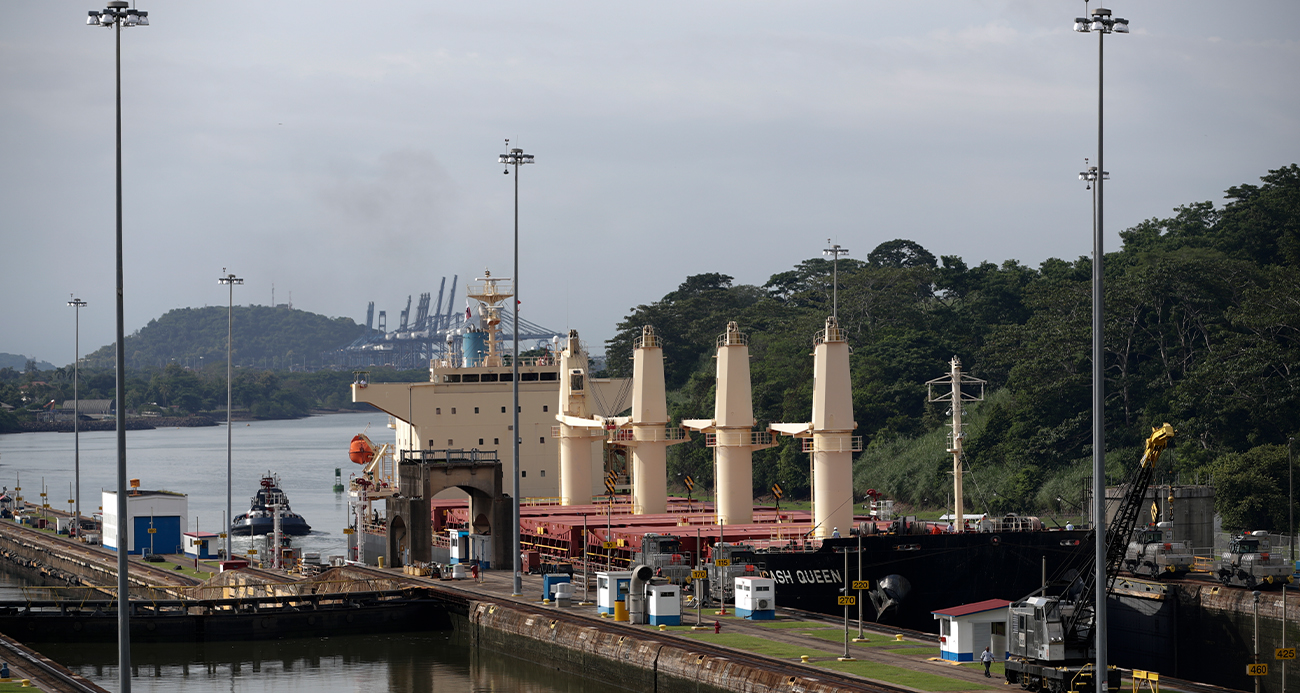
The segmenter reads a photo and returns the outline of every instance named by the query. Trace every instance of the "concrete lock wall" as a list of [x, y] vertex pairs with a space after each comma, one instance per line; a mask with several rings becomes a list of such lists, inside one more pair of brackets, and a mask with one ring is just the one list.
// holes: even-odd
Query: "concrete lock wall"
[[715, 693], [741, 691], [757, 693], [764, 691], [827, 693], [844, 690], [841, 686], [831, 682], [761, 668], [725, 657], [690, 651], [688, 643], [678, 644], [557, 618], [543, 613], [529, 613], [501, 604], [472, 602], [469, 612], [469, 634], [475, 646], [529, 660], [547, 662], [559, 670], [627, 690], [667, 693]]

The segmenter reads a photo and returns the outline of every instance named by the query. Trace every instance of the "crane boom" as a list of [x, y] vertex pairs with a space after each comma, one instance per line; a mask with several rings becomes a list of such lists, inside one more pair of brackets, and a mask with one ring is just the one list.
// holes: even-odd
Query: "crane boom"
[[[1023, 687], [1057, 693], [1073, 689], [1094, 675], [1090, 661], [1095, 658], [1096, 590], [1095, 557], [1090, 557], [1081, 567], [1060, 596], [1032, 595], [1009, 607], [1008, 649], [1011, 654], [1005, 668], [1008, 683], [1020, 683]], [[1119, 507], [1106, 528], [1106, 594], [1111, 591], [1124, 556], [1128, 538], [1134, 527], [1159, 458], [1176, 433], [1171, 425], [1167, 423], [1155, 428], [1146, 441], [1144, 453], [1119, 499]], [[1118, 687], [1118, 671], [1112, 670], [1106, 674], [1109, 688]], [[1094, 518], [1094, 531], [1104, 523], [1104, 518]]]

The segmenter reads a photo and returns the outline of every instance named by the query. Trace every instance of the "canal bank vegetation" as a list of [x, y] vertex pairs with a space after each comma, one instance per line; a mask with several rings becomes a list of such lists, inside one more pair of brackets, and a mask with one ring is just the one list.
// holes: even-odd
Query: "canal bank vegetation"
[[[230, 390], [235, 419], [273, 419], [296, 418], [322, 411], [370, 411], [370, 405], [351, 402], [351, 373], [336, 371], [274, 371], [238, 368], [234, 373]], [[180, 417], [224, 420], [227, 394], [225, 361], [193, 369], [171, 361], [162, 367], [127, 368], [126, 399], [128, 416], [152, 419]], [[0, 433], [23, 431], [22, 422], [66, 422], [70, 428], [73, 393], [73, 370], [70, 366], [47, 371], [0, 369], [0, 401], [14, 407], [12, 411], [0, 408]], [[79, 397], [83, 400], [114, 400], [116, 383], [113, 369], [84, 365], [80, 371]], [[407, 382], [428, 379], [426, 370], [401, 371], [388, 368], [374, 368], [369, 376], [373, 382]], [[68, 411], [61, 408], [69, 402]]]
[[[945, 375], [954, 354], [967, 372], [989, 382], [986, 402], [967, 406], [967, 507], [977, 511], [1074, 515], [1091, 472], [1091, 259], [1048, 259], [1035, 268], [1013, 260], [969, 264], [958, 256], [937, 255], [909, 239], [881, 243], [860, 259], [840, 259], [838, 313], [850, 341], [855, 419], [867, 448], [854, 463], [857, 498], [872, 488], [908, 507], [945, 504], [951, 485], [946, 406], [928, 404], [925, 381]], [[1123, 247], [1105, 256], [1106, 469], [1113, 482], [1137, 464], [1149, 429], [1168, 420], [1179, 432], [1159, 481], [1214, 482], [1226, 528], [1286, 529], [1287, 440], [1300, 435], [1300, 201], [1300, 168], [1293, 164], [1226, 191], [1224, 203], [1194, 202], [1120, 232]], [[632, 309], [607, 345], [609, 375], [630, 376], [632, 342], [647, 323], [663, 338], [670, 409], [676, 420], [713, 415], [715, 339], [733, 319], [750, 338], [755, 415], [760, 424], [811, 420], [812, 338], [832, 311], [831, 261], [817, 257], [773, 276], [763, 286], [737, 285], [725, 274], [693, 275], [662, 299]], [[789, 497], [808, 494], [809, 457], [787, 438], [777, 447], [755, 453], [754, 490], [757, 497], [779, 482]], [[669, 449], [671, 478], [691, 474], [702, 487], [712, 483], [712, 453], [698, 439]]]

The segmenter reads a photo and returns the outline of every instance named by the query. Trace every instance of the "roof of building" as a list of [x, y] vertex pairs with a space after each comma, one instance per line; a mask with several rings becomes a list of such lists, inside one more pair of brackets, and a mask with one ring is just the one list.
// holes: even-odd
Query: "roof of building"
[[932, 614], [953, 618], [983, 612], [1007, 608], [1011, 602], [1006, 600], [998, 599], [991, 599], [982, 601], [941, 610], [931, 611]]
[[67, 411], [72, 411], [75, 407], [78, 412], [88, 414], [103, 413], [105, 414], [114, 412], [113, 405], [114, 399], [85, 399], [78, 402], [75, 400], [65, 400], [61, 408]]

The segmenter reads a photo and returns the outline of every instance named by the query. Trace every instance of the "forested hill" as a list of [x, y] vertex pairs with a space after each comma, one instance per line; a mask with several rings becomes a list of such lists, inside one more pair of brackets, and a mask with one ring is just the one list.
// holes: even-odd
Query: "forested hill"
[[[967, 430], [968, 490], [980, 511], [1041, 511], [1078, 503], [1091, 456], [1091, 261], [1050, 259], [1034, 269], [1012, 260], [970, 266], [957, 256], [939, 256], [906, 239], [879, 244], [864, 260], [839, 260], [839, 317], [850, 338], [856, 429], [869, 446], [856, 462], [857, 493], [873, 487], [902, 502], [940, 506], [951, 489], [950, 462], [940, 445], [904, 464], [910, 444], [945, 430], [944, 410], [926, 404], [926, 381], [946, 374], [950, 357], [958, 355], [967, 371], [989, 382], [990, 397]], [[1107, 254], [1105, 269], [1105, 342], [1107, 465], [1114, 479], [1136, 463], [1149, 428], [1168, 420], [1177, 429], [1176, 450], [1161, 463], [1185, 482], [1213, 475], [1223, 498], [1246, 498], [1224, 517], [1227, 526], [1286, 527], [1287, 439], [1300, 433], [1300, 170], [1295, 164], [1264, 175], [1260, 184], [1230, 187], [1224, 204], [1193, 203], [1122, 232], [1123, 250]], [[831, 262], [815, 258], [774, 276], [763, 286], [736, 286], [726, 274], [693, 275], [661, 300], [634, 308], [606, 348], [612, 374], [630, 375], [632, 341], [648, 323], [663, 337], [671, 410], [676, 418], [712, 417], [715, 339], [733, 319], [750, 338], [755, 414], [760, 424], [811, 420], [812, 338], [831, 311]], [[809, 459], [786, 439], [781, 446], [755, 454], [755, 491], [760, 495], [776, 480], [795, 493], [808, 489]], [[712, 479], [711, 456], [700, 440], [670, 448], [670, 472]]]
[[[365, 328], [349, 318], [334, 318], [295, 309], [264, 306], [234, 306], [233, 311], [233, 361], [236, 366], [276, 369], [319, 367], [322, 353], [346, 345], [365, 332]], [[226, 360], [228, 317], [227, 307], [212, 307], [175, 309], [152, 321], [135, 333], [126, 337], [125, 357], [128, 368], [161, 367], [172, 361], [194, 368]], [[90, 366], [111, 367], [115, 359], [114, 346], [109, 344], [88, 355], [87, 362]]]

